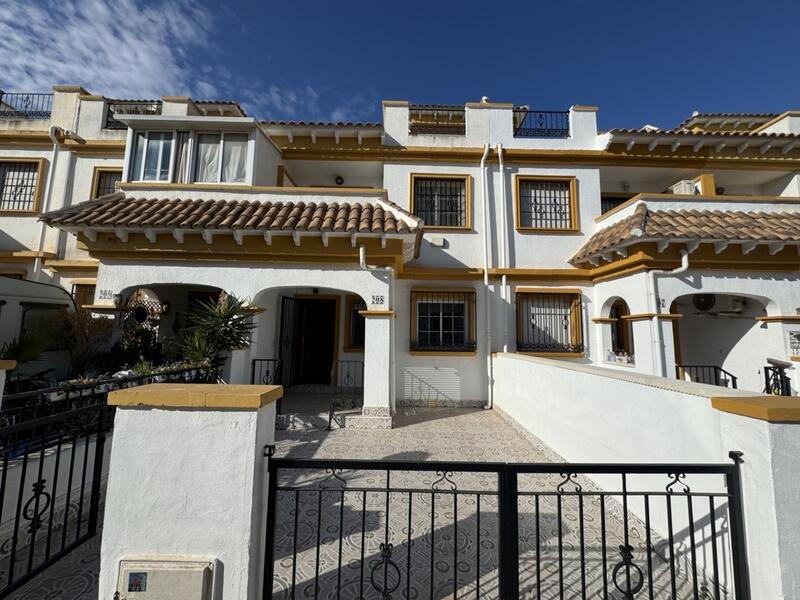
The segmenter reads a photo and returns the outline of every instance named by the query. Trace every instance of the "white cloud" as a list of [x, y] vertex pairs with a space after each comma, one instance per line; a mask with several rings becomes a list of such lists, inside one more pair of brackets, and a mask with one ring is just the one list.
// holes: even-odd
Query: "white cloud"
[[235, 65], [226, 66], [224, 49], [217, 48], [214, 13], [194, 0], [45, 0], [35, 3], [30, 0], [0, 0], [0, 54], [3, 58], [0, 74], [0, 88], [8, 92], [46, 92], [55, 84], [79, 84], [91, 92], [118, 98], [155, 98], [165, 95], [187, 94], [199, 99], [234, 99], [243, 104], [249, 114], [268, 119], [326, 120], [358, 120], [374, 118], [378, 109], [377, 95], [346, 95], [330, 87], [294, 82], [286, 85], [255, 80], [238, 74]]

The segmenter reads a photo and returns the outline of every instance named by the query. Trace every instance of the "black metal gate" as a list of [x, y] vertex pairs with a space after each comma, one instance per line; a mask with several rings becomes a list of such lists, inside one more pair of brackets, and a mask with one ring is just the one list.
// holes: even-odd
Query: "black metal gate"
[[299, 308], [297, 300], [291, 297], [281, 296], [281, 316], [279, 338], [279, 357], [281, 369], [281, 381], [284, 386], [290, 386], [296, 383], [298, 360], [297, 362], [299, 348], [297, 342], [299, 330]]
[[264, 598], [374, 598], [378, 599], [469, 598], [606, 598], [623, 599], [686, 598], [749, 599], [737, 452], [731, 454], [735, 464], [691, 465], [659, 464], [537, 464], [338, 460], [270, 458], [266, 539]]
[[112, 409], [104, 404], [92, 404], [71, 410], [32, 419], [0, 428], [0, 460], [2, 467], [0, 478], [0, 598], [4, 598], [96, 534], [101, 504], [101, 493], [106, 433], [113, 423]]

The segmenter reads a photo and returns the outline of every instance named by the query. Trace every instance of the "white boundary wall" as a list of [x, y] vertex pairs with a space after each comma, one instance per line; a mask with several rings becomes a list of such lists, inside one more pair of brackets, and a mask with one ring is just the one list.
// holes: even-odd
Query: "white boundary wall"
[[[498, 354], [494, 364], [494, 389], [495, 405], [569, 462], [727, 463], [729, 450], [742, 450], [744, 462], [741, 466], [746, 539], [753, 599], [786, 600], [800, 598], [800, 518], [796, 503], [800, 492], [800, 423], [773, 423], [718, 411], [711, 407], [710, 396], [747, 396], [752, 394], [600, 367], [512, 354]], [[616, 478], [613, 482], [595, 478], [600, 485], [619, 485]]]

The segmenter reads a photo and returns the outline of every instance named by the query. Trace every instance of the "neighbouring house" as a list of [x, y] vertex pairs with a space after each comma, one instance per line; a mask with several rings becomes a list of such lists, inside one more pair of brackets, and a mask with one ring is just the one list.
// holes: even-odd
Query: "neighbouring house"
[[389, 427], [397, 405], [480, 406], [491, 404], [493, 353], [506, 351], [748, 390], [796, 394], [797, 374], [791, 363], [800, 359], [800, 113], [766, 114], [694, 113], [673, 129], [596, 129], [596, 107], [576, 105], [558, 112], [484, 100], [453, 106], [384, 101], [382, 123], [336, 123], [257, 120], [235, 103], [166, 96], [157, 100], [118, 100], [90, 94], [80, 87], [59, 86], [50, 94], [4, 94], [0, 103], [0, 272], [61, 285], [94, 314], [129, 314], [140, 304], [153, 314], [160, 340], [175, 338], [189, 305], [225, 291], [259, 308], [251, 347], [233, 353], [227, 369], [230, 382], [261, 381], [260, 361], [267, 361], [286, 388], [345, 382], [364, 391], [359, 426]]

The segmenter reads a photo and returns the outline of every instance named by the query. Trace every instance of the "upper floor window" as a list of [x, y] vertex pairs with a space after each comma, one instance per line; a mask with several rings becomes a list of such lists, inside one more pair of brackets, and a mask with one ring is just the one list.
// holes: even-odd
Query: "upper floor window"
[[584, 349], [581, 312], [581, 294], [577, 291], [551, 293], [547, 291], [523, 291], [516, 294], [517, 312], [517, 351], [539, 353], [583, 353]]
[[476, 351], [475, 332], [475, 292], [471, 290], [426, 290], [413, 290], [411, 294], [412, 329], [411, 336], [411, 350], [427, 352], [472, 352]]
[[226, 183], [244, 183], [246, 178], [248, 134], [230, 133], [198, 133], [197, 138], [197, 147], [195, 165], [195, 182]]
[[576, 181], [575, 177], [542, 177], [518, 176], [516, 180], [517, 222], [517, 229], [523, 230], [550, 231], [578, 231]]
[[37, 160], [17, 161], [19, 160], [0, 161], [0, 211], [7, 212], [34, 212], [38, 210], [38, 203], [41, 167], [41, 161]]
[[173, 132], [137, 132], [136, 137], [131, 177], [131, 181], [170, 181], [173, 138]]
[[412, 174], [411, 179], [412, 194], [411, 203], [411, 212], [423, 220], [426, 228], [459, 228], [466, 229], [470, 227], [470, 201], [469, 176], [463, 175], [427, 176]]
[[117, 185], [121, 180], [122, 172], [118, 169], [106, 169], [96, 168], [94, 178], [94, 184], [92, 190], [92, 198], [97, 198], [105, 195], [115, 193]]

